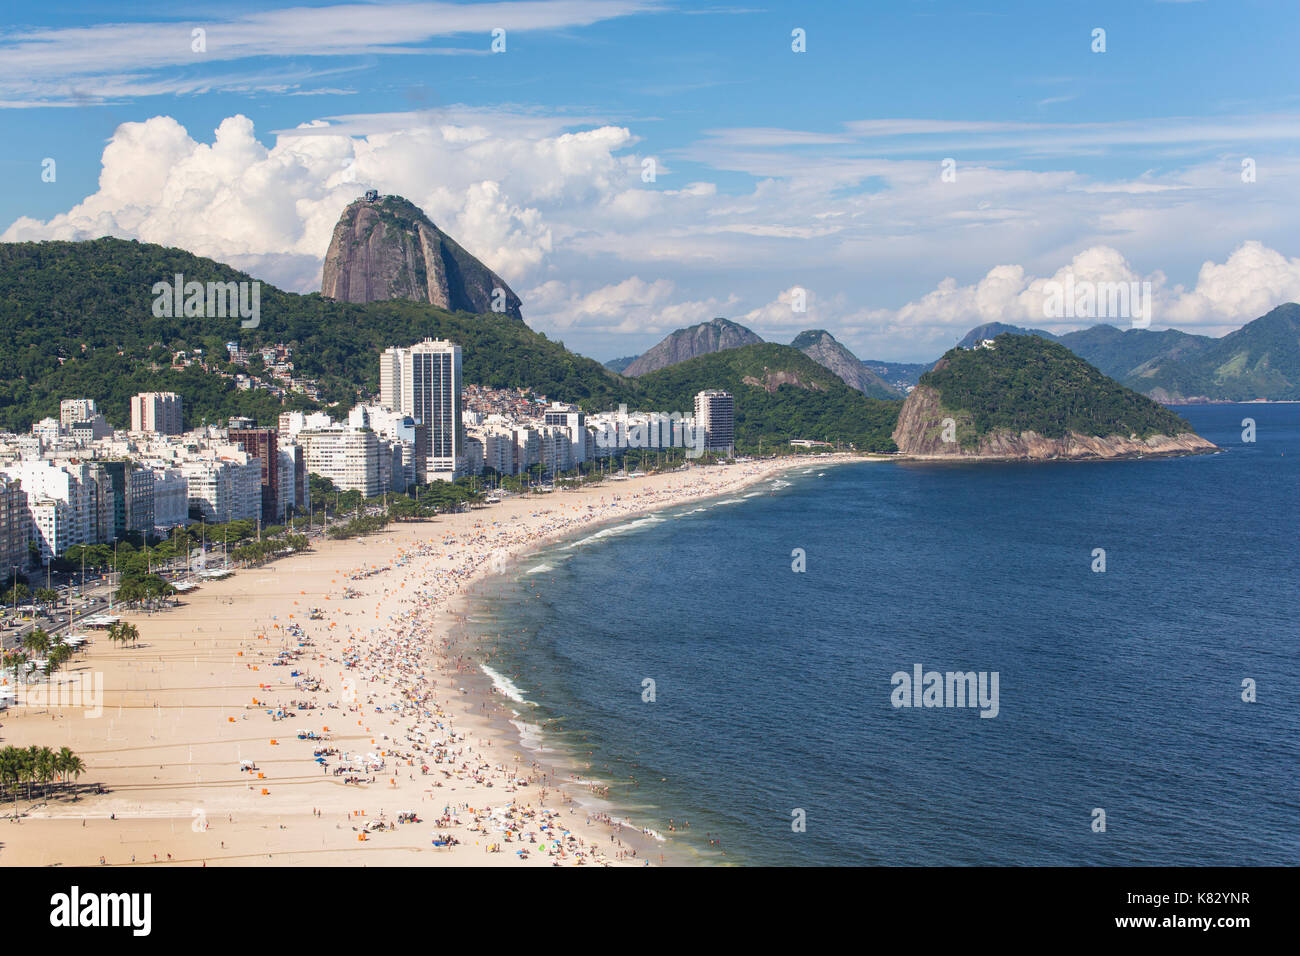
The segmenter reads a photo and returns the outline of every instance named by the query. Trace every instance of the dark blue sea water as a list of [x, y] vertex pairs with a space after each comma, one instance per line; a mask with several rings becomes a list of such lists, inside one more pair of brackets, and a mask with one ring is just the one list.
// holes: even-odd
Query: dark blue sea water
[[[941, 465], [857, 464], [813, 470], [739, 501], [683, 508], [625, 531], [551, 549], [483, 591], [476, 621], [502, 669], [532, 702], [523, 719], [544, 724], [547, 743], [572, 749], [636, 822], [666, 832], [670, 817], [691, 827], [669, 835], [669, 853], [705, 861], [783, 864], [1300, 864], [1300, 405], [1178, 408], [1223, 454], [1176, 459], [1091, 463]], [[891, 675], [920, 663], [926, 670], [998, 672], [999, 713], [989, 720], [970, 708], [893, 708]], [[1242, 418], [1257, 421], [1257, 442], [1242, 443]], [[794, 548], [806, 549], [807, 572], [791, 571]], [[1257, 703], [1241, 699], [1247, 677], [1257, 683]], [[806, 833], [791, 830], [796, 808], [806, 812]], [[655, 702], [641, 700], [646, 677], [655, 680]], [[1106, 571], [1093, 572], [1095, 548], [1105, 549]], [[1106, 811], [1106, 832], [1092, 830], [1096, 808]]]

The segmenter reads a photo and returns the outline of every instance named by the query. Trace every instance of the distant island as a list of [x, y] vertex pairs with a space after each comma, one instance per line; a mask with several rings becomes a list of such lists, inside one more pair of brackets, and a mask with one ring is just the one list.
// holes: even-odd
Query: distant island
[[1216, 446], [1195, 434], [1184, 419], [1150, 399], [1115, 382], [1059, 344], [1037, 336], [1003, 333], [967, 348], [953, 348], [921, 379], [904, 404], [892, 437], [901, 454], [917, 458], [1018, 460], [1087, 459], [1181, 455], [1215, 451]]

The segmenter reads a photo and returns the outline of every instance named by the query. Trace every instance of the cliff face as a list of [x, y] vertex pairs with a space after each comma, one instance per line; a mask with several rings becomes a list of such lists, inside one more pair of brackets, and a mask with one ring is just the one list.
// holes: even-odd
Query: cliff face
[[823, 330], [813, 330], [801, 333], [791, 344], [809, 357], [835, 374], [849, 386], [871, 397], [885, 399], [898, 399], [901, 393], [863, 365], [849, 350], [829, 333]]
[[797, 373], [784, 370], [775, 371], [765, 368], [763, 377], [750, 376], [743, 377], [742, 382], [747, 385], [762, 388], [770, 394], [777, 392], [782, 385], [789, 385], [806, 390], [817, 391], [826, 391], [825, 387], [817, 382], [805, 382]]
[[1144, 456], [1172, 456], [1214, 451], [1217, 447], [1194, 433], [1186, 432], [1174, 436], [1154, 435], [1145, 439], [1120, 435], [1098, 437], [1071, 432], [1061, 438], [1047, 438], [1030, 430], [1018, 433], [1002, 430], [982, 436], [974, 446], [963, 448], [958, 441], [944, 441], [944, 418], [951, 418], [959, 425], [963, 420], [962, 414], [943, 409], [938, 391], [931, 386], [921, 385], [913, 390], [903, 405], [892, 438], [902, 454], [914, 457], [940, 459], [1048, 460], [1053, 459], [1107, 459]]
[[624, 370], [623, 375], [634, 377], [665, 368], [698, 356], [752, 344], [762, 343], [762, 339], [746, 328], [722, 318], [716, 318], [711, 321], [675, 331], [655, 346], [639, 357]]
[[[432, 304], [443, 309], [481, 314], [499, 311], [521, 320], [520, 300], [504, 281], [440, 230], [416, 206], [401, 197], [386, 196], [372, 202], [360, 199], [346, 207], [335, 227], [323, 267], [322, 295], [327, 298], [358, 303], [403, 299]], [[494, 302], [503, 308], [494, 311]]]

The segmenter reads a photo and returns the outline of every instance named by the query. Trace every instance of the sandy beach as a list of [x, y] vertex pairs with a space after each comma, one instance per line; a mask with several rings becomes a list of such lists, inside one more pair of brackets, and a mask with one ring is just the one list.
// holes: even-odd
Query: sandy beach
[[7, 865], [643, 865], [663, 862], [658, 841], [576, 803], [581, 785], [531, 761], [508, 722], [509, 701], [485, 688], [478, 665], [449, 640], [468, 586], [484, 574], [510, 572], [514, 559], [560, 536], [700, 498], [724, 495], [792, 468], [868, 460], [846, 454], [703, 467], [543, 495], [523, 496], [427, 522], [395, 524], [368, 538], [315, 543], [312, 551], [202, 585], [173, 610], [125, 613], [142, 635], [136, 647], [114, 647], [100, 631], [53, 681], [47, 704], [12, 707], [0, 719], [4, 745], [70, 747], [87, 763], [74, 799], [69, 792], [5, 802], [0, 861]]

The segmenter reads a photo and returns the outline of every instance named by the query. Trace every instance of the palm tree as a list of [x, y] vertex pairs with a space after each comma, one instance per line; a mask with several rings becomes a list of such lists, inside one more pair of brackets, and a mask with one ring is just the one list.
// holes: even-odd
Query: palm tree
[[72, 648], [60, 642], [53, 646], [48, 656], [46, 665], [47, 689], [54, 673], [62, 667], [72, 656]]
[[48, 652], [51, 646], [51, 641], [49, 636], [42, 628], [37, 627], [29, 634], [24, 637], [23, 642], [24, 647], [36, 654], [42, 654]]
[[84, 762], [69, 748], [64, 745], [55, 756], [55, 769], [62, 776], [65, 786], [69, 777], [78, 778], [85, 770]]
[[51, 687], [52, 679], [56, 671], [60, 669], [60, 663], [53, 654], [46, 659], [43, 671], [47, 683], [46, 696], [46, 702], [47, 706], [52, 706], [53, 698], [50, 687]]
[[39, 747], [36, 752], [35, 762], [37, 779], [42, 788], [42, 797], [45, 798], [48, 794], [48, 784], [53, 781], [56, 773], [56, 754], [48, 747]]
[[14, 804], [14, 816], [17, 817], [18, 788], [24, 773], [25, 751], [13, 746], [6, 746], [0, 753], [0, 779], [5, 787], [10, 788], [13, 796]]
[[25, 674], [27, 659], [27, 655], [18, 650], [3, 652], [2, 662], [4, 668], [13, 670], [16, 680], [21, 679]]
[[134, 624], [124, 621], [114, 623], [109, 630], [109, 634], [110, 640], [116, 641], [125, 644], [129, 642], [133, 645], [139, 640], [139, 633], [138, 629]]
[[23, 768], [25, 781], [27, 785], [27, 798], [31, 800], [31, 785], [39, 779], [38, 765], [40, 754], [40, 748], [33, 744], [28, 747], [24, 752]]

